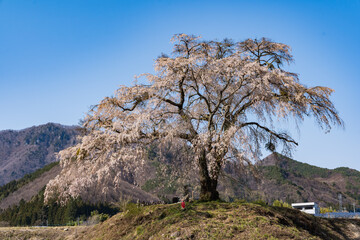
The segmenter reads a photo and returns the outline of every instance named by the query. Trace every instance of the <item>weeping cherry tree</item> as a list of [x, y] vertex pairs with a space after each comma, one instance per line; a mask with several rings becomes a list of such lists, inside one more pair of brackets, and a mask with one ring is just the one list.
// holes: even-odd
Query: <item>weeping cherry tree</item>
[[[75, 163], [85, 166], [83, 170], [97, 175], [97, 181], [102, 177], [110, 177], [114, 185], [122, 173], [111, 171], [115, 165], [121, 165], [123, 170], [134, 171], [141, 165], [145, 147], [154, 142], [171, 142], [181, 144], [191, 149], [194, 162], [198, 169], [200, 184], [200, 199], [205, 201], [219, 199], [217, 188], [219, 175], [226, 161], [235, 161], [247, 168], [261, 155], [261, 149], [264, 145], [273, 150], [281, 146], [284, 152], [289, 152], [298, 144], [291, 136], [279, 128], [278, 122], [294, 119], [296, 123], [302, 122], [305, 117], [313, 117], [318, 125], [326, 131], [330, 130], [332, 126], [343, 124], [330, 98], [333, 89], [319, 86], [308, 87], [300, 83], [297, 74], [287, 71], [282, 67], [293, 61], [289, 46], [266, 39], [249, 39], [238, 43], [227, 39], [220, 41], [205, 41], [196, 36], [178, 34], [173, 37], [174, 47], [171, 56], [162, 55], [155, 62], [155, 74], [144, 74], [140, 76], [147, 79], [147, 84], [136, 84], [130, 87], [124, 86], [119, 88], [112, 97], [107, 97], [92, 109], [84, 120], [84, 126], [88, 132], [82, 139], [78, 145], [62, 151], [60, 157], [63, 168]], [[92, 177], [87, 177], [85, 183], [66, 183], [65, 173], [48, 184], [46, 191], [46, 197], [54, 196], [54, 191], [62, 185], [70, 185], [61, 189], [64, 196], [78, 196], [81, 185], [92, 185]]]

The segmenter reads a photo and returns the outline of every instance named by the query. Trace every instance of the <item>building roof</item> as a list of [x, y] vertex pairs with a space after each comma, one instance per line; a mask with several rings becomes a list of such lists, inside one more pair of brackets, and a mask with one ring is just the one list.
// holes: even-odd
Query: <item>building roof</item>
[[313, 206], [318, 204], [315, 202], [304, 202], [302, 203], [293, 203], [290, 205], [295, 206]]

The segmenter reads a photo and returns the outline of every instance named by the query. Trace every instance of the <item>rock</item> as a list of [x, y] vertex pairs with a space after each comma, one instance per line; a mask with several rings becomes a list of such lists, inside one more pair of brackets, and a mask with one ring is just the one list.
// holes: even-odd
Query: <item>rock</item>
[[176, 238], [180, 236], [180, 232], [178, 231], [173, 233], [170, 235], [170, 236], [174, 238]]

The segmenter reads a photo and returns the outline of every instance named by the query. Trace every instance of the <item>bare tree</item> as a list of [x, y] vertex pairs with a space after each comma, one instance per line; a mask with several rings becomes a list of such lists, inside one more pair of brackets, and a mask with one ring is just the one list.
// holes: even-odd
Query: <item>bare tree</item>
[[[95, 169], [102, 165], [120, 164], [135, 168], [139, 163], [144, 146], [155, 141], [164, 142], [175, 141], [180, 142], [191, 148], [195, 156], [193, 160], [198, 167], [200, 183], [200, 200], [215, 200], [219, 198], [217, 187], [219, 174], [225, 161], [236, 161], [245, 166], [251, 166], [252, 161], [260, 156], [260, 149], [265, 143], [270, 150], [282, 145], [283, 151], [289, 151], [298, 143], [286, 133], [278, 130], [276, 122], [291, 118], [300, 123], [306, 116], [314, 117], [319, 126], [330, 131], [331, 126], [343, 124], [333, 104], [329, 98], [333, 90], [326, 87], [307, 87], [299, 82], [298, 75], [283, 69], [283, 64], [290, 64], [293, 60], [289, 46], [263, 38], [259, 40], [248, 39], [242, 42], [236, 42], [226, 39], [222, 41], [203, 41], [199, 37], [182, 34], [173, 36], [174, 48], [171, 56], [163, 55], [155, 61], [155, 74], [143, 74], [149, 83], [119, 88], [113, 97], [106, 97], [88, 113], [84, 125], [89, 132], [78, 146], [67, 149], [60, 153], [62, 165], [66, 166], [74, 162], [90, 161]], [[55, 185], [62, 185], [60, 178], [48, 185], [47, 192], [50, 194]], [[111, 170], [104, 173], [110, 174]]]

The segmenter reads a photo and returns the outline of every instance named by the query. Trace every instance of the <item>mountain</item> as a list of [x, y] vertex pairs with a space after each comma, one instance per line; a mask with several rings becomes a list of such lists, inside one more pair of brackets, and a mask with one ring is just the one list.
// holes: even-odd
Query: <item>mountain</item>
[[19, 131], [9, 130], [0, 131], [0, 186], [5, 184], [13, 180], [21, 178], [26, 174], [30, 173], [52, 162], [56, 161], [55, 153], [65, 148], [75, 144], [77, 135], [78, 135], [77, 127], [73, 126], [70, 127], [52, 123], [50, 123], [43, 125], [30, 127]]
[[345, 207], [349, 210], [353, 210], [353, 204], [360, 205], [360, 172], [353, 169], [344, 167], [333, 169], [322, 168], [299, 162], [284, 156], [278, 153], [273, 153], [256, 164], [262, 177], [260, 182], [249, 181], [248, 187], [254, 192], [260, 193], [267, 201], [271, 202], [276, 199], [285, 201], [290, 203], [293, 202], [314, 201], [319, 203], [321, 207], [330, 206], [337, 208], [339, 205], [339, 194], [341, 194], [343, 207]]

